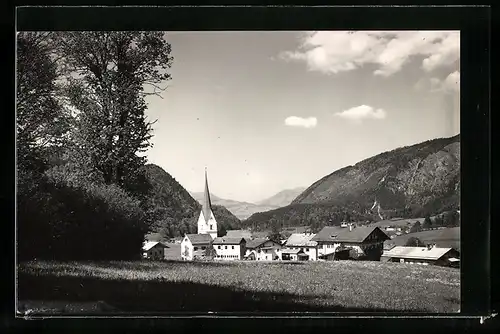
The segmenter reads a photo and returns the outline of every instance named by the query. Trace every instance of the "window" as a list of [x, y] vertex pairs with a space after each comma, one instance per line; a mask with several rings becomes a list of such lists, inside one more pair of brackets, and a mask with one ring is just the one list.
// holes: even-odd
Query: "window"
[[194, 247], [194, 251], [197, 251], [198, 249], [198, 247]]
[[226, 245], [224, 249], [227, 249], [227, 247]]
[[202, 250], [205, 250], [207, 248], [204, 246], [202, 246]]
[[232, 249], [234, 249], [234, 245], [230, 247], [232, 247]]
[[219, 244], [218, 249], [221, 249], [221, 246]]
[[308, 252], [309, 252], [309, 248], [306, 248], [305, 251]]
[[213, 225], [210, 225], [210, 230], [214, 229], [213, 228]]

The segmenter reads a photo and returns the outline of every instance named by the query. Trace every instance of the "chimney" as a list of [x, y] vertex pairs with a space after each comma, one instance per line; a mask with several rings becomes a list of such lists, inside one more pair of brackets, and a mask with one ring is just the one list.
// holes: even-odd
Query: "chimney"
[[349, 231], [352, 231], [353, 227], [353, 226], [351, 223], [349, 226]]

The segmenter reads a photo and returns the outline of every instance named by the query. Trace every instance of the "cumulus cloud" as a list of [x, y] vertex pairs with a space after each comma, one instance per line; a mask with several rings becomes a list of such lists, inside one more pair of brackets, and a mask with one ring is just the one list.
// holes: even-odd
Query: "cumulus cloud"
[[301, 38], [302, 42], [297, 51], [285, 51], [279, 56], [286, 61], [302, 61], [306, 63], [309, 70], [322, 72], [326, 74], [333, 74], [357, 69], [366, 64], [373, 64], [377, 66], [374, 75], [389, 76], [401, 70], [404, 65], [414, 56], [424, 57], [421, 67], [425, 71], [430, 72], [440, 67], [454, 64], [460, 57], [460, 36], [458, 31], [345, 31], [321, 31], [306, 33]]
[[422, 91], [430, 91], [436, 93], [454, 93], [460, 91], [460, 71], [455, 71], [451, 73], [446, 77], [442, 80], [436, 77], [426, 78], [419, 80], [415, 86], [416, 89]]
[[455, 71], [447, 76], [442, 85], [443, 89], [444, 90], [453, 92], [460, 91], [460, 73], [459, 71]]
[[359, 122], [366, 119], [376, 119], [378, 120], [386, 118], [387, 114], [383, 109], [376, 109], [370, 106], [366, 105], [363, 105], [355, 107], [333, 114], [338, 117], [339, 117], [353, 121]]
[[300, 127], [308, 128], [312, 128], [316, 127], [317, 123], [317, 118], [315, 117], [301, 118], [303, 117], [290, 116], [285, 119], [285, 125], [289, 126]]

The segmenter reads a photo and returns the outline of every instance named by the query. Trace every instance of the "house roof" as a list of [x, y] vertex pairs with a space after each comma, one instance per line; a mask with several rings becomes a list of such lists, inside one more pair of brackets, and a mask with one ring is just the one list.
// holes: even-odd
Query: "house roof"
[[316, 241], [312, 240], [315, 236], [315, 234], [295, 233], [294, 232], [287, 240], [285, 245], [288, 246], [294, 246], [305, 247], [303, 246], [309, 247], [313, 247], [317, 245]]
[[387, 257], [396, 257], [401, 258], [416, 259], [437, 260], [453, 248], [444, 248], [434, 247], [430, 249], [426, 247], [413, 247], [401, 246], [397, 246], [389, 250], [383, 252], [382, 256]]
[[212, 237], [208, 234], [186, 234], [190, 241], [192, 245], [199, 244], [207, 244], [211, 242], [212, 241]]
[[304, 252], [299, 249], [284, 249], [280, 252], [282, 253], [289, 254], [297, 254], [301, 252], [303, 253]]
[[240, 238], [222, 237], [218, 237], [213, 240], [213, 244], [229, 244], [238, 245], [242, 243], [242, 242], [246, 242], [244, 238]]
[[228, 230], [226, 234], [226, 237], [237, 238], [241, 238], [250, 239], [252, 238], [252, 234], [250, 231], [246, 230]]
[[251, 249], [257, 248], [258, 247], [265, 243], [266, 241], [270, 241], [269, 240], [261, 238], [257, 239], [248, 240], [246, 243], [246, 248]]
[[167, 248], [169, 247], [160, 242], [152, 241], [147, 241], [149, 242], [144, 242], [143, 245], [142, 249], [145, 251], [147, 251], [156, 246], [157, 245], [159, 245], [165, 248]]
[[377, 229], [385, 235], [385, 233], [377, 227], [368, 227], [364, 226], [360, 227], [355, 227], [351, 230], [348, 228], [344, 228], [328, 226], [325, 227], [319, 232], [316, 235], [312, 240], [317, 241], [324, 242], [328, 241], [333, 242], [356, 242], [360, 243], [364, 241], [373, 231]]

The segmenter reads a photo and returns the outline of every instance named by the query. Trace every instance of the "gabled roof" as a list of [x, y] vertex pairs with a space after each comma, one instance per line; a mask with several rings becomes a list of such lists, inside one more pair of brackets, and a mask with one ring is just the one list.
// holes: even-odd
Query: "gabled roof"
[[397, 246], [389, 250], [384, 251], [382, 255], [384, 257], [394, 257], [401, 258], [416, 259], [437, 260], [451, 250], [453, 248], [442, 248], [434, 247], [430, 249], [426, 247], [415, 247]]
[[201, 244], [207, 244], [211, 242], [212, 242], [212, 237], [208, 234], [186, 234], [192, 245]]
[[283, 253], [288, 254], [292, 254], [305, 253], [299, 249], [284, 249], [280, 252]]
[[288, 246], [309, 247], [314, 247], [318, 244], [317, 243], [316, 241], [312, 240], [315, 236], [315, 234], [295, 233], [294, 232], [287, 240], [285, 245]]
[[250, 239], [252, 238], [252, 234], [250, 231], [246, 230], [228, 230], [226, 234], [226, 237], [237, 238], [241, 238]]
[[267, 242], [271, 242], [277, 245], [281, 245], [278, 243], [277, 243], [274, 241], [262, 238], [257, 239], [249, 240], [246, 243], [246, 248], [249, 249], [254, 249], [259, 247], [265, 243]]
[[329, 226], [325, 227], [319, 232], [316, 235], [313, 239], [314, 241], [325, 242], [347, 242], [360, 243], [364, 241], [373, 231], [378, 229], [385, 236], [384, 241], [390, 238], [381, 230], [377, 227], [355, 227], [351, 230], [348, 228], [344, 228]]
[[143, 245], [142, 249], [145, 251], [147, 251], [156, 246], [157, 245], [159, 245], [165, 248], [169, 248], [169, 247], [160, 242], [152, 241], [147, 241], [149, 242], [144, 242]]
[[238, 238], [222, 237], [218, 237], [213, 240], [213, 244], [227, 244], [238, 245], [242, 243], [246, 242], [244, 238]]

